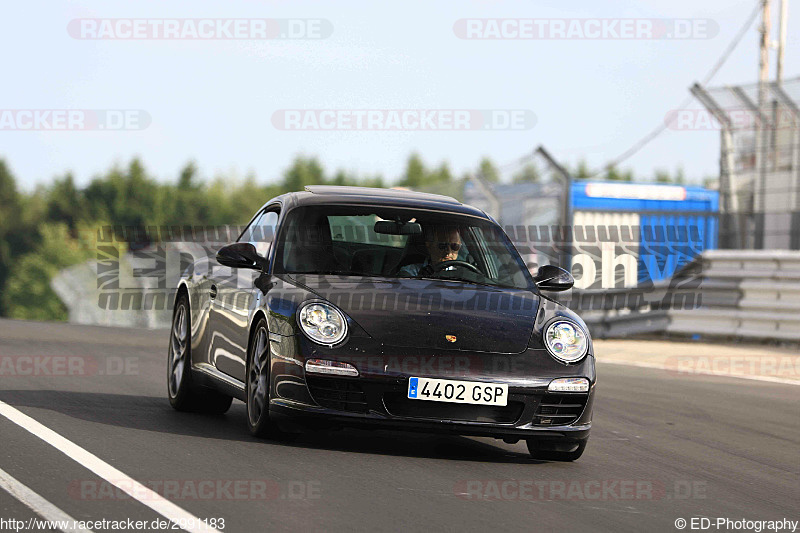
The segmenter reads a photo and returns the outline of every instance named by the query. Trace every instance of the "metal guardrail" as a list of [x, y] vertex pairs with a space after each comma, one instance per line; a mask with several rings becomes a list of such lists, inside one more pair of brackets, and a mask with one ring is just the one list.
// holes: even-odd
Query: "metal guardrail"
[[634, 336], [649, 333], [665, 333], [757, 339], [777, 339], [789, 341], [800, 341], [800, 251], [761, 251], [711, 250], [704, 253], [674, 276], [668, 283], [633, 289], [618, 289], [602, 291], [577, 291], [567, 304], [582, 313], [594, 336], [601, 338]]

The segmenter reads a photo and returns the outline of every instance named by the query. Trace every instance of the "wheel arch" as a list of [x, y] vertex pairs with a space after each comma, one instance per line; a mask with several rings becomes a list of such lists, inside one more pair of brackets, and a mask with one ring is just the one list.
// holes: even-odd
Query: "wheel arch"
[[173, 301], [173, 311], [175, 306], [175, 305], [180, 297], [185, 294], [189, 300], [190, 305], [191, 303], [191, 299], [189, 295], [189, 290], [188, 285], [185, 280], [181, 280], [179, 283], [175, 293], [175, 297]]
[[266, 323], [267, 331], [269, 335], [269, 323], [266, 314], [263, 309], [257, 309], [253, 315], [252, 319], [251, 319], [248, 333], [247, 354], [247, 358], [249, 362], [250, 353], [254, 339], [256, 327], [262, 318]]

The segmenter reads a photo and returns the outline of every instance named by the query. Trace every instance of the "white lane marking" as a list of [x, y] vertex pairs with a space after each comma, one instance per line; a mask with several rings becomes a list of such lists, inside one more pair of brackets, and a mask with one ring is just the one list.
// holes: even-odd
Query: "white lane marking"
[[198, 518], [179, 507], [152, 490], [136, 481], [96, 456], [3, 401], [0, 401], [0, 414], [44, 441], [108, 482], [177, 525], [187, 531], [202, 531], [208, 533], [222, 533], [215, 529], [207, 526]]
[[[0, 468], [0, 487], [6, 491], [46, 521], [51, 522], [51, 525], [56, 525], [53, 523], [70, 524], [75, 525], [77, 521], [57, 507], [36, 493]], [[70, 527], [59, 528], [59, 530], [65, 533], [93, 533], [91, 529], [77, 529]]]
[[800, 380], [794, 380], [769, 376], [762, 376], [742, 375], [718, 373], [703, 370], [681, 372], [672, 367], [668, 367], [662, 364], [652, 363], [600, 360], [596, 360], [598, 364], [609, 364], [662, 370], [669, 371], [676, 375], [687, 376], [698, 375], [719, 377], [744, 379], [791, 385], [800, 385]]

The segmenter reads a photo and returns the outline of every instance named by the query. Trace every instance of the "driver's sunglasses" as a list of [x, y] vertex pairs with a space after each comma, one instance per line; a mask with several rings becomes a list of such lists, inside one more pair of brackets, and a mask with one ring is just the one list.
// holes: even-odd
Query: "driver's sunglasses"
[[463, 244], [459, 243], [438, 242], [437, 245], [439, 251], [444, 252], [450, 251], [454, 252], [458, 252]]

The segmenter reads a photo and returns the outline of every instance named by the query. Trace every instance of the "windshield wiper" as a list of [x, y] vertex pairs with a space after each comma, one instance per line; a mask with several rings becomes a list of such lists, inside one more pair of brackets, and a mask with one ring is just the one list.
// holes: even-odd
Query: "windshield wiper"
[[380, 274], [371, 274], [358, 272], [336, 271], [313, 271], [311, 272], [290, 272], [290, 274], [299, 275], [331, 275], [348, 276], [371, 277], [388, 277]]
[[450, 281], [462, 283], [468, 283], [483, 286], [492, 287], [496, 288], [501, 286], [493, 284], [460, 278], [443, 278], [424, 276], [418, 276], [413, 278], [414, 279], [426, 280], [439, 281]]

